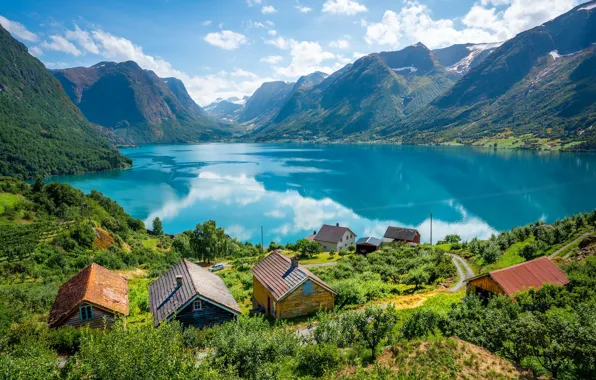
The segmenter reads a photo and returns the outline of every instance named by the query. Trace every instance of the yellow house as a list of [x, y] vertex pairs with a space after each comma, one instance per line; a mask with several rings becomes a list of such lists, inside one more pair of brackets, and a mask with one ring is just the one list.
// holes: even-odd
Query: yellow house
[[308, 270], [299, 264], [296, 258], [291, 259], [284, 256], [279, 252], [273, 252], [252, 269], [253, 277], [253, 308], [262, 309], [267, 315], [271, 315], [277, 318], [291, 318], [301, 316], [321, 310], [329, 310], [333, 308], [336, 291]]

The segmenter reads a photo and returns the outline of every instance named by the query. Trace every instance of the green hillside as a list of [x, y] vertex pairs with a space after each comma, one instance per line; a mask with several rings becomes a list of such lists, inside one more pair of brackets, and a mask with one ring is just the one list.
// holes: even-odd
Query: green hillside
[[5, 29], [0, 26], [0, 175], [9, 175], [22, 178], [30, 178], [40, 175], [70, 174], [115, 169], [130, 166], [132, 161], [122, 155], [103, 137], [91, 125], [72, 103], [58, 82], [46, 69], [41, 62], [29, 54], [26, 47], [11, 36]]

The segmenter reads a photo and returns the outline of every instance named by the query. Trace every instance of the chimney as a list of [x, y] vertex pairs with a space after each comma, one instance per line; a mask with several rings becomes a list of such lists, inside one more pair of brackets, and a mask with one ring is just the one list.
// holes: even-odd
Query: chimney
[[176, 287], [179, 288], [182, 286], [183, 282], [183, 277], [181, 275], [177, 275], [176, 278]]
[[299, 259], [296, 257], [292, 257], [291, 260], [291, 267], [293, 268], [298, 267], [299, 263]]
[[316, 229], [313, 233], [315, 236], [317, 233]]
[[339, 223], [336, 223], [336, 226], [339, 227]]

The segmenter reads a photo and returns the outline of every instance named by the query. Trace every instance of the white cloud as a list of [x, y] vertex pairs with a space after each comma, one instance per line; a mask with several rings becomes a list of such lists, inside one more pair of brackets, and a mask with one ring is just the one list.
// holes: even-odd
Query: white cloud
[[22, 24], [18, 22], [10, 20], [0, 15], [0, 24], [9, 32], [15, 37], [19, 39], [31, 42], [34, 42], [38, 40], [38, 36], [34, 33], [30, 31]]
[[292, 40], [280, 36], [276, 38], [271, 40], [266, 40], [265, 43], [276, 47], [280, 49], [289, 49], [289, 48], [291, 44]]
[[255, 74], [251, 72], [241, 69], [237, 69], [232, 72], [229, 74], [233, 77], [248, 78], [255, 79], [259, 77]]
[[99, 49], [98, 47], [91, 37], [90, 33], [79, 28], [79, 26], [75, 24], [75, 31], [67, 30], [65, 35], [66, 39], [76, 42], [78, 46], [85, 50], [94, 54], [99, 54]]
[[223, 30], [225, 31], [210, 33], [205, 36], [204, 40], [210, 44], [221, 48], [225, 50], [234, 50], [238, 48], [242, 45], [248, 42], [247, 38], [242, 34], [238, 33], [228, 30]]
[[[458, 43], [465, 43], [498, 42], [514, 37], [517, 33], [543, 23], [571, 9], [577, 2], [576, 0], [492, 0], [482, 1], [474, 5], [461, 20], [465, 28], [457, 28], [454, 19], [433, 19], [431, 8], [414, 0], [406, 0], [402, 9], [398, 12], [387, 10], [384, 14], [380, 22], [363, 24], [367, 29], [364, 39], [370, 45], [378, 45], [395, 47], [402, 46], [419, 41], [431, 48], [442, 47]], [[493, 5], [508, 6], [505, 10], [499, 11]]]
[[268, 56], [260, 59], [260, 62], [267, 63], [274, 65], [279, 63], [283, 61], [285, 59], [281, 56]]
[[51, 42], [45, 41], [41, 44], [41, 47], [47, 50], [59, 51], [77, 56], [81, 55], [82, 53], [77, 47], [65, 38], [61, 36], [57, 35], [50, 36]]
[[275, 30], [268, 30], [268, 35], [272, 36], [276, 36], [277, 35], [277, 31]]
[[295, 77], [309, 74], [316, 71], [329, 72], [333, 72], [341, 67], [341, 62], [336, 62], [332, 65], [324, 65], [325, 61], [333, 60], [337, 57], [332, 53], [324, 50], [319, 43], [307, 41], [298, 42], [290, 39], [289, 43], [292, 62], [286, 67], [276, 67], [275, 70], [278, 75], [289, 77]]
[[204, 26], [210, 26], [212, 24], [212, 20], [206, 20], [202, 22], [201, 25]]
[[38, 57], [43, 56], [43, 51], [40, 47], [36, 46], [34, 46], [27, 49], [29, 50], [29, 51], [33, 56]]
[[264, 14], [271, 14], [279, 12], [271, 5], [267, 5], [262, 7], [261, 12]]
[[354, 15], [359, 13], [368, 11], [367, 7], [353, 0], [327, 0], [323, 5], [322, 12], [325, 13], [337, 14]]
[[239, 225], [235, 224], [237, 225], [232, 225], [228, 227], [224, 228], [225, 232], [229, 235], [241, 241], [245, 241], [249, 240], [252, 236], [253, 232], [247, 229], [243, 226]]
[[358, 52], [353, 52], [353, 56], [352, 54], [353, 59], [357, 59], [356, 60], [365, 56], [366, 56], [366, 54]]
[[300, 12], [305, 14], [311, 12], [312, 10], [313, 9], [305, 6], [301, 6], [299, 5], [294, 7]]
[[329, 42], [329, 46], [333, 48], [344, 49], [348, 49], [350, 45], [349, 41], [347, 40], [338, 40], [334, 41]]
[[258, 5], [262, 3], [262, 0], [247, 0], [247, 3], [249, 7], [251, 7], [255, 5]]

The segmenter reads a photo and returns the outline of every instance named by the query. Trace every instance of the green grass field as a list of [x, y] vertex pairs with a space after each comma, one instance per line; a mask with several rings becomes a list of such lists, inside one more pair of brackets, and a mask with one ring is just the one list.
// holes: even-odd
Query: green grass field
[[514, 244], [506, 250], [504, 254], [493, 264], [481, 266], [480, 272], [483, 273], [505, 268], [521, 263], [525, 261], [525, 259], [519, 255], [519, 252], [522, 247], [533, 242], [535, 240], [534, 235], [524, 241], [520, 242]]
[[159, 239], [155, 238], [151, 239], [144, 240], [142, 241], [142, 245], [146, 248], [148, 248], [154, 250], [156, 249], [159, 242]]
[[18, 202], [19, 198], [19, 196], [14, 194], [6, 193], [0, 193], [0, 214], [2, 214], [3, 213], [6, 206], [12, 206]]

